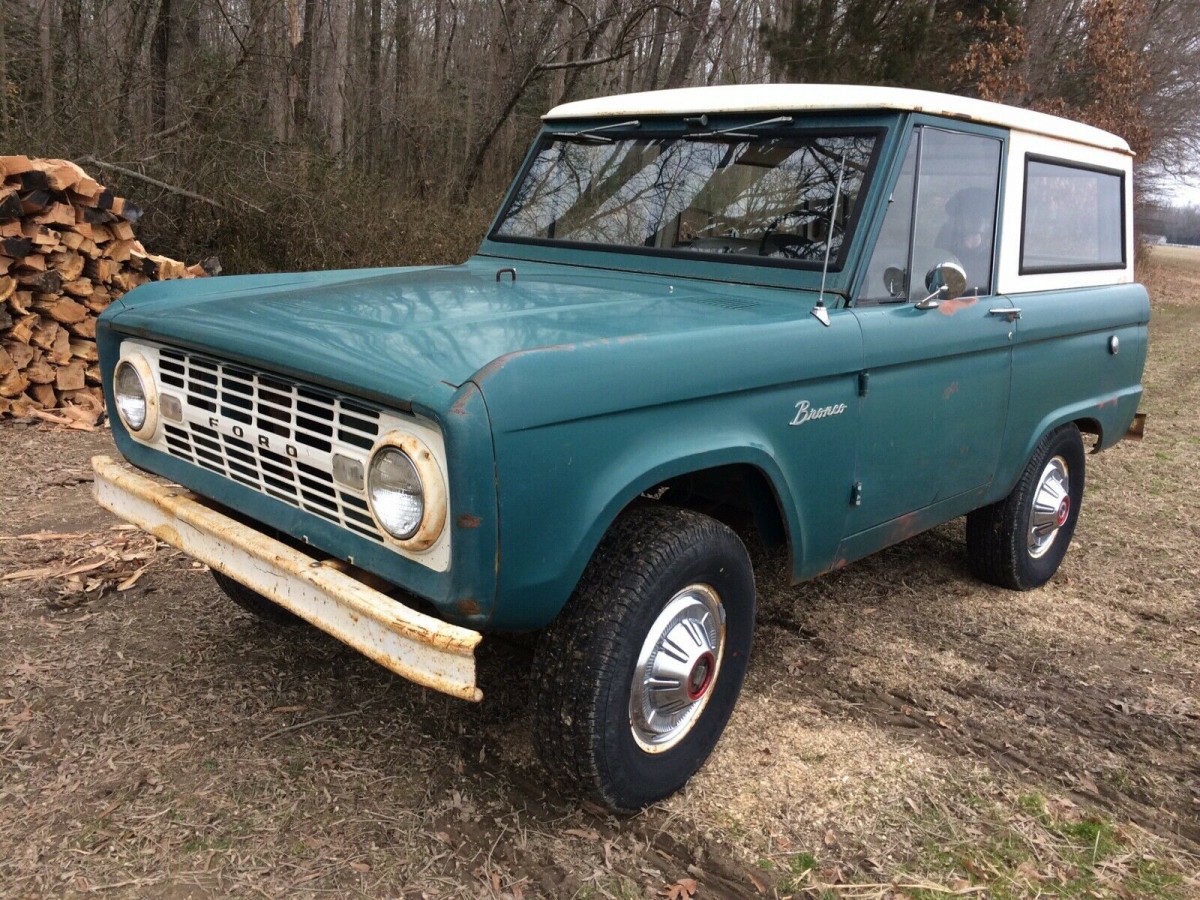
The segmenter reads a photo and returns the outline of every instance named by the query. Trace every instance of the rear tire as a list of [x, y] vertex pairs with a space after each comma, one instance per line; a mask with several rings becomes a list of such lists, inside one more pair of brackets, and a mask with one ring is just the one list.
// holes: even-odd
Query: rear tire
[[753, 573], [746, 550], [734, 532], [721, 523], [694, 512], [666, 506], [646, 506], [624, 512], [604, 537], [561, 615], [542, 633], [534, 662], [534, 730], [536, 750], [551, 774], [569, 790], [617, 812], [632, 812], [678, 791], [706, 760], [723, 731], [741, 689], [751, 648], [755, 605]]
[[1066, 553], [1075, 529], [1083, 498], [1085, 471], [1085, 453], [1079, 430], [1074, 424], [1067, 424], [1049, 433], [1041, 440], [1012, 492], [1003, 500], [970, 513], [967, 518], [966, 536], [969, 560], [973, 573], [984, 581], [1013, 590], [1029, 590], [1045, 584], [1057, 571]]
[[274, 626], [292, 627], [304, 624], [304, 620], [290, 611], [233, 579], [213, 569], [211, 573], [217, 585], [234, 603], [264, 622]]

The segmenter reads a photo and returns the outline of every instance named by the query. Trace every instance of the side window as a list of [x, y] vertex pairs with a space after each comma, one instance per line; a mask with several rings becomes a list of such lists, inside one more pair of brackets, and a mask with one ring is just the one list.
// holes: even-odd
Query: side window
[[988, 294], [992, 288], [996, 214], [1000, 169], [1001, 143], [998, 139], [928, 127], [916, 129], [898, 179], [859, 299], [866, 302], [914, 302], [926, 296], [925, 274], [942, 262], [958, 262], [967, 274], [967, 293]]
[[907, 270], [911, 247], [911, 232], [916, 171], [920, 144], [919, 130], [910, 142], [900, 173], [888, 202], [888, 206], [883, 225], [868, 267], [867, 274], [859, 295], [860, 302], [899, 302], [907, 299], [908, 291]]
[[1029, 156], [1026, 161], [1020, 274], [1027, 274], [1125, 267], [1123, 222], [1124, 218], [1124, 176], [1119, 172], [1095, 169]]

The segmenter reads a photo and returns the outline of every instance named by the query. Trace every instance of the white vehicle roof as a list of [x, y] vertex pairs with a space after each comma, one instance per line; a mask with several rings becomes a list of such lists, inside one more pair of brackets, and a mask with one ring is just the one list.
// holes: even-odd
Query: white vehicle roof
[[626, 94], [560, 104], [542, 117], [546, 120], [663, 115], [861, 110], [891, 110], [927, 113], [1054, 137], [1132, 156], [1128, 142], [1109, 132], [1064, 118], [992, 102], [927, 91], [887, 87], [811, 84], [759, 84], [686, 88]]

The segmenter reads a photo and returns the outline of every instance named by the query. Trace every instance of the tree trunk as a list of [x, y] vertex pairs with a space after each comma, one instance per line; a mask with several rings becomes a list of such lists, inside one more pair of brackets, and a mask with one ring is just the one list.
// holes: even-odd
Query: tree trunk
[[368, 41], [367, 77], [366, 108], [365, 120], [366, 134], [364, 145], [365, 160], [368, 171], [379, 171], [382, 167], [380, 134], [382, 125], [381, 55], [382, 35], [382, 0], [370, 0], [370, 17]]
[[665, 88], [677, 88], [685, 85], [690, 75], [700, 37], [706, 28], [713, 0], [697, 0], [692, 12], [684, 21], [681, 31], [680, 44], [665, 82]]
[[296, 49], [298, 60], [298, 88], [296, 97], [292, 107], [292, 120], [297, 131], [302, 133], [307, 129], [311, 95], [313, 59], [317, 13], [316, 0], [304, 0], [303, 15], [302, 38]]
[[9, 119], [8, 95], [7, 86], [8, 82], [7, 75], [7, 53], [5, 29], [6, 15], [0, 15], [0, 89], [0, 127], [0, 131], [7, 130]]
[[159, 131], [163, 129], [167, 120], [167, 97], [171, 42], [172, 0], [160, 0], [151, 39], [151, 52], [152, 130]]
[[332, 51], [326, 78], [326, 100], [328, 107], [329, 151], [336, 156], [342, 155], [346, 148], [345, 137], [345, 82], [349, 61], [350, 25], [350, 0], [332, 0], [330, 27]]
[[[53, 71], [53, 50], [51, 28], [51, 0], [40, 0], [37, 15], [37, 23], [41, 81], [41, 112], [46, 119], [53, 119], [55, 114], [55, 101]], [[3, 88], [7, 91], [7, 83]]]

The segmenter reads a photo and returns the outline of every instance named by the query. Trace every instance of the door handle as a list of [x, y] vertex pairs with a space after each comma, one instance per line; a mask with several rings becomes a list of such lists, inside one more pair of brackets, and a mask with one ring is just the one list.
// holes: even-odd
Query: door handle
[[1011, 307], [1005, 307], [1003, 308], [994, 308], [987, 310], [990, 316], [1004, 317], [1011, 323], [1021, 318], [1022, 309]]

